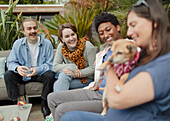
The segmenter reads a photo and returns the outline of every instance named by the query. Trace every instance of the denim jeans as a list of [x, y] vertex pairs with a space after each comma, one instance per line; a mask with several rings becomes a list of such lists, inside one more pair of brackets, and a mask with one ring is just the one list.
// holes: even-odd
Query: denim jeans
[[94, 81], [93, 79], [87, 78], [87, 82], [85, 84], [80, 82], [82, 81], [78, 78], [73, 78], [70, 76], [69, 76], [63, 72], [61, 72], [58, 76], [58, 81], [57, 79], [55, 83], [54, 84], [54, 88], [53, 86], [54, 92], [55, 92], [67, 90], [72, 89], [82, 88], [89, 85], [90, 82]]
[[61, 119], [59, 120], [62, 121], [104, 121], [105, 120], [105, 116], [101, 116], [99, 113], [95, 113], [82, 111], [72, 111], [70, 112], [69, 112], [63, 115]]

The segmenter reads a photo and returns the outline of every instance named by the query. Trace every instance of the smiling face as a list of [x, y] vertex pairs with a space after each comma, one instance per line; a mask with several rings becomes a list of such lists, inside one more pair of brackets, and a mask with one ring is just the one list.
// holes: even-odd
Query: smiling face
[[121, 38], [119, 31], [120, 31], [120, 27], [118, 24], [116, 27], [110, 22], [103, 22], [105, 23], [101, 23], [98, 28], [98, 32], [100, 37], [103, 42], [110, 42]]
[[37, 38], [38, 34], [37, 36], [37, 26], [35, 22], [33, 21], [25, 21], [23, 24], [23, 30], [22, 31], [27, 38], [27, 41], [33, 44], [34, 43], [36, 43], [38, 39]]
[[127, 22], [128, 28], [127, 35], [132, 38], [135, 40], [133, 41], [136, 41], [137, 46], [142, 47], [140, 48], [145, 48], [147, 50], [151, 51], [153, 50], [152, 43], [152, 22], [142, 17], [137, 16], [137, 14], [133, 11], [131, 11], [128, 16], [128, 20]]
[[62, 35], [62, 39], [61, 37], [62, 42], [63, 42], [68, 46], [73, 48], [76, 47], [77, 43], [78, 40], [77, 35], [73, 30], [69, 28], [65, 28], [64, 30], [63, 28]]

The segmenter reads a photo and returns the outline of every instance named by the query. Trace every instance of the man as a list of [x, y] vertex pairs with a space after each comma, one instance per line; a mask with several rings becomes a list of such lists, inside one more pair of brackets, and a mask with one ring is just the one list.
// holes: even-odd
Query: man
[[18, 83], [22, 83], [25, 84], [31, 82], [39, 82], [43, 83], [42, 96], [41, 94], [42, 101], [41, 108], [45, 118], [45, 116], [50, 114], [50, 111], [47, 104], [47, 96], [53, 89], [53, 85], [55, 78], [55, 74], [52, 70], [53, 56], [53, 49], [52, 45], [50, 41], [37, 34], [37, 26], [36, 22], [32, 19], [25, 19], [22, 24], [22, 31], [26, 37], [19, 39], [14, 42], [13, 47], [9, 56], [7, 60], [7, 64], [8, 70], [5, 74], [4, 77], [6, 85], [8, 95], [8, 99], [13, 101], [16, 104], [18, 97], [20, 97], [19, 92]]
[[[90, 90], [89, 87], [91, 87], [95, 86], [95, 83], [91, 83], [90, 86], [85, 89], [73, 90], [58, 92], [49, 94], [48, 97], [48, 104], [53, 116], [55, 121], [59, 121], [63, 114], [70, 111], [85, 111], [92, 112], [101, 113], [103, 108], [102, 105], [102, 93], [103, 93], [100, 89], [99, 91], [95, 90]], [[113, 41], [121, 38], [120, 31], [120, 27], [119, 23], [117, 19], [114, 15], [106, 13], [103, 13], [98, 16], [95, 17], [95, 24], [96, 30], [99, 35], [99, 36], [102, 41], [102, 43]], [[111, 51], [107, 48], [105, 48], [105, 49], [96, 55], [96, 67], [100, 65], [102, 62], [106, 60], [109, 55], [111, 55]], [[100, 78], [100, 70], [99, 73], [95, 70], [95, 82], [98, 82]], [[105, 78], [104, 76], [102, 83], [100, 87], [104, 87], [105, 85]]]

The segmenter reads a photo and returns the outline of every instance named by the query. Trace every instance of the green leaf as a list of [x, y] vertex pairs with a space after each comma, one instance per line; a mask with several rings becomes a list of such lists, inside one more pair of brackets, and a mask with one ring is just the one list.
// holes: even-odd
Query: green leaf
[[53, 28], [58, 28], [58, 26], [55, 22], [48, 20], [47, 21], [46, 19], [45, 24], [51, 25], [49, 26], [53, 26]]
[[52, 18], [53, 23], [57, 25], [55, 26], [58, 26], [58, 21], [54, 18]]
[[5, 40], [5, 44], [7, 44], [8, 48], [10, 43], [7, 42], [11, 32], [12, 32], [12, 31], [14, 27], [15, 25], [16, 27], [16, 24], [17, 20], [21, 17], [22, 11], [17, 18], [15, 20], [11, 26], [11, 27]]
[[56, 31], [58, 31], [58, 28], [55, 27], [48, 24], [45, 24], [45, 26], [49, 29]]
[[68, 17], [70, 21], [70, 23], [73, 23], [71, 24], [76, 25], [73, 17], [72, 16], [68, 16]]
[[3, 28], [3, 31], [6, 32], [5, 25], [5, 14], [4, 10], [0, 9], [1, 11], [1, 16]]

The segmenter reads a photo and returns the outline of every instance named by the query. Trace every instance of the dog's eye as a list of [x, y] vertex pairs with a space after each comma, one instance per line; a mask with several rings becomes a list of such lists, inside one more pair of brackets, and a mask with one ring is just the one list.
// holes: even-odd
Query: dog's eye
[[122, 52], [117, 52], [117, 54], [122, 54]]

